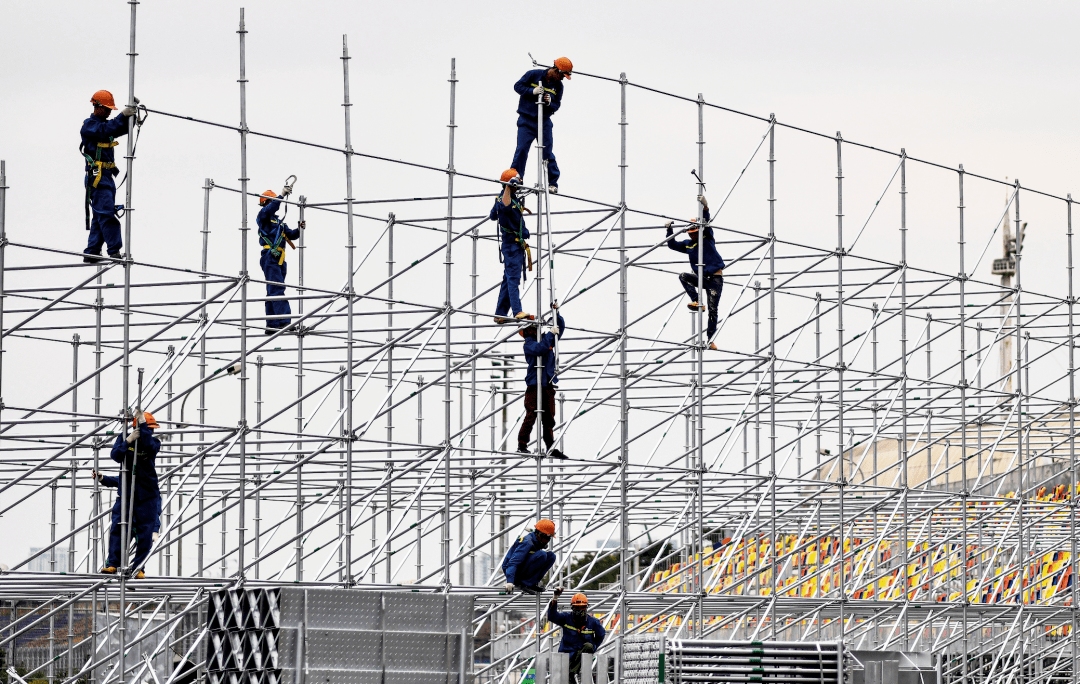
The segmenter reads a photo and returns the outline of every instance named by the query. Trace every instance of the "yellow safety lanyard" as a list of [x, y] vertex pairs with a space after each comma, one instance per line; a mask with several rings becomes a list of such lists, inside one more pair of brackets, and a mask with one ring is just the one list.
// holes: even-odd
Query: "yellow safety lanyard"
[[595, 630], [586, 629], [582, 628], [580, 629], [568, 624], [565, 625], [563, 625], [564, 628], [569, 629], [584, 635], [588, 635], [595, 634]]

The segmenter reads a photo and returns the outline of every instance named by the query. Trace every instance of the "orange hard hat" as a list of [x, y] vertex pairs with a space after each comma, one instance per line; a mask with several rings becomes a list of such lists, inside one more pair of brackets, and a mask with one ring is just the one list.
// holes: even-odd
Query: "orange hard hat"
[[113, 95], [108, 90], [100, 90], [94, 93], [91, 100], [92, 104], [103, 106], [113, 110], [119, 109], [115, 105]]
[[506, 169], [500, 176], [500, 181], [504, 183], [520, 175], [516, 169]]
[[[150, 412], [144, 412], [144, 416], [147, 426], [154, 429], [160, 428], [153, 416]], [[138, 427], [137, 418], [133, 418], [133, 427]]]
[[575, 594], [572, 598], [571, 602], [571, 606], [579, 605], [588, 606], [588, 600], [585, 594], [580, 592]]
[[555, 536], [555, 526], [554, 522], [548, 519], [541, 519], [536, 523], [535, 529], [540, 532], [549, 536]]
[[259, 204], [260, 206], [264, 206], [268, 202], [277, 199], [277, 194], [274, 190], [270, 189], [263, 192], [260, 197]]
[[557, 58], [554, 63], [555, 68], [562, 72], [567, 79], [571, 79], [571, 74], [573, 67], [572, 61], [565, 57]]

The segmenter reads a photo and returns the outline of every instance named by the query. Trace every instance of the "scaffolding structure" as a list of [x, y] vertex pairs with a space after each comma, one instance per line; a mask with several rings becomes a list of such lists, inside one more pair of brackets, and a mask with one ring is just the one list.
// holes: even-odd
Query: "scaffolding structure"
[[[35, 246], [18, 226], [5, 226], [6, 168], [0, 161], [0, 513], [7, 525], [49, 509], [50, 540], [0, 576], [0, 649], [9, 664], [24, 663], [20, 649], [48, 648], [20, 677], [57, 684], [143, 681], [160, 661], [165, 684], [186, 681], [204, 651], [209, 593], [222, 587], [326, 586], [475, 594], [473, 677], [478, 681], [519, 681], [535, 652], [557, 646], [558, 632], [540, 618], [548, 598], [503, 594], [499, 561], [513, 540], [543, 516], [557, 523], [551, 584], [583, 589], [611, 634], [603, 648], [619, 665], [623, 635], [663, 631], [670, 639], [841, 640], [851, 648], [933, 652], [949, 681], [1077, 681], [1075, 383], [1071, 199], [892, 152], [634, 83], [575, 71], [619, 88], [621, 193], [618, 202], [551, 193], [542, 169], [530, 194], [536, 271], [522, 292], [543, 321], [556, 301], [570, 328], [559, 340], [557, 439], [571, 459], [549, 461], [537, 425], [533, 455], [516, 452], [524, 368], [515, 326], [498, 326], [486, 308], [500, 283], [481, 279], [480, 263], [495, 251], [487, 213], [498, 186], [489, 174], [458, 171], [454, 163], [456, 67], [450, 66], [448, 161], [400, 162], [352, 149], [348, 43], [343, 42], [344, 147], [314, 143], [247, 128], [244, 22], [241, 10], [238, 126], [151, 109], [150, 113], [237, 132], [240, 143], [240, 187], [205, 179], [200, 265], [141, 262], [132, 182], [125, 184], [124, 258], [86, 266], [78, 253]], [[675, 275], [686, 268], [666, 248], [665, 222], [684, 232], [690, 220], [632, 205], [627, 196], [627, 91], [633, 89], [697, 108], [698, 192], [705, 191], [705, 112], [761, 123], [761, 136], [724, 195], [711, 194], [716, 241], [727, 261], [717, 334], [708, 340], [703, 310], [687, 318]], [[255, 135], [344, 157], [346, 200], [286, 199], [301, 220], [344, 217], [345, 272], [306, 271], [303, 231], [286, 295], [295, 309], [288, 329], [265, 336], [263, 282], [251, 268], [247, 142]], [[164, 441], [157, 463], [163, 500], [161, 527], [142, 581], [98, 574], [109, 532], [110, 494], [86, 473], [101, 470], [128, 407], [154, 412]], [[835, 186], [835, 242], [816, 245], [776, 222], [778, 131], [828, 143]], [[446, 196], [385, 199], [353, 197], [353, 160], [446, 175]], [[32, 406], [8, 380], [30, 344], [70, 349], [71, 383]], [[930, 171], [956, 200], [957, 214], [940, 217], [934, 245], [909, 242], [907, 178], [913, 167]], [[1065, 257], [1059, 273], [1038, 265], [1047, 293], [1022, 286], [1023, 203], [1054, 207], [1059, 223], [1039, 231]], [[846, 220], [844, 158], [854, 152], [888, 160], [892, 172], [864, 224]], [[206, 255], [218, 236], [210, 201], [225, 194], [241, 206], [238, 274], [210, 272]], [[992, 230], [965, 230], [965, 194], [977, 187], [1007, 194]], [[999, 283], [979, 275], [1000, 225], [1014, 242]], [[726, 223], [724, 205], [742, 193], [763, 198], [761, 220]], [[856, 249], [866, 231], [898, 247], [891, 260]], [[134, 95], [136, 0], [131, 0], [129, 103]], [[398, 219], [433, 202], [446, 202], [442, 217]], [[238, 402], [227, 405], [207, 390], [238, 382]], [[931, 251], [956, 255], [949, 270], [926, 266]], [[429, 285], [426, 299], [394, 286], [418, 278]], [[153, 637], [154, 653], [137, 661], [127, 650]], [[618, 305], [617, 326], [589, 313]], [[130, 134], [125, 159], [129, 179], [136, 161]], [[385, 204], [395, 212], [377, 217], [364, 207]], [[52, 572], [29, 571], [43, 557]], [[760, 188], [745, 171], [760, 168]]]

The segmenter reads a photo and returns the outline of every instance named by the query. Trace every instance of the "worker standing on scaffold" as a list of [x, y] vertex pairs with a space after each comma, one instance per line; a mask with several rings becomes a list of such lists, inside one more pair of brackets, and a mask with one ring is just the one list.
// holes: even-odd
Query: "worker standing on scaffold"
[[[551, 458], [562, 460], [567, 458], [559, 448], [551, 448], [554, 442], [555, 410], [555, 392], [558, 380], [557, 374], [556, 339], [565, 332], [565, 323], [558, 311], [558, 303], [552, 303], [557, 323], [537, 338], [538, 324], [526, 326], [518, 332], [525, 340], [523, 345], [526, 367], [525, 415], [518, 436], [518, 453], [529, 454], [528, 446], [537, 417], [538, 401], [538, 384], [541, 388], [543, 408], [541, 424], [543, 438]], [[538, 378], [537, 365], [542, 366], [542, 378]]]
[[[131, 419], [133, 429], [128, 435], [118, 434], [110, 455], [126, 472], [127, 499], [132, 515], [129, 523], [136, 546], [136, 552], [129, 565], [129, 570], [134, 572], [133, 577], [137, 579], [145, 578], [141, 567], [151, 551], [154, 535], [160, 528], [161, 499], [155, 463], [162, 442], [153, 433], [160, 426], [148, 411]], [[100, 571], [104, 574], [115, 574], [121, 562], [122, 538], [121, 521], [126, 512], [121, 512], [121, 503], [124, 498], [120, 492], [122, 478], [103, 475], [95, 471], [92, 475], [104, 486], [115, 487], [118, 491], [112, 510], [112, 525], [109, 538], [108, 555], [105, 565]]]
[[530, 148], [538, 134], [538, 114], [537, 99], [542, 93], [544, 102], [543, 131], [543, 160], [547, 163], [548, 177], [548, 189], [550, 193], [557, 193], [560, 174], [552, 149], [552, 124], [551, 117], [560, 109], [563, 90], [562, 80], [571, 78], [573, 66], [569, 58], [561, 57], [555, 60], [554, 67], [547, 69], [536, 69], [526, 72], [513, 87], [519, 95], [517, 146], [511, 167], [517, 170], [523, 178]]
[[[280, 195], [271, 190], [266, 190], [260, 197], [259, 203], [261, 208], [257, 217], [258, 233], [261, 250], [260, 263], [266, 282], [266, 294], [265, 311], [267, 318], [265, 325], [265, 335], [272, 335], [291, 324], [290, 318], [270, 318], [274, 316], [287, 316], [291, 314], [291, 308], [287, 299], [269, 299], [284, 296], [286, 287], [275, 283], [284, 283], [287, 271], [287, 265], [285, 261], [285, 245], [295, 249], [292, 240], [298, 240], [300, 233], [299, 229], [291, 229], [276, 216], [281, 200], [292, 193], [292, 185], [286, 185]], [[298, 225], [300, 229], [305, 227], [305, 221], [300, 221]]]
[[119, 144], [115, 139], [129, 133], [128, 119], [136, 115], [137, 109], [134, 105], [123, 108], [119, 117], [109, 120], [110, 110], [117, 110], [112, 93], [106, 90], [99, 90], [92, 95], [91, 103], [95, 106], [92, 115], [83, 122], [80, 133], [81, 139], [80, 151], [85, 159], [85, 206], [86, 228], [90, 233], [83, 259], [84, 263], [93, 263], [101, 260], [101, 249], [105, 244], [109, 258], [121, 258], [122, 236], [115, 201], [116, 188], [114, 177], [118, 174], [113, 148]]
[[[667, 244], [670, 249], [687, 254], [692, 271], [680, 274], [679, 279], [691, 301], [687, 306], [692, 313], [700, 310], [698, 287], [699, 238], [703, 247], [703, 283], [707, 298], [708, 308], [708, 323], [707, 334], [710, 341], [717, 331], [718, 303], [722, 291], [724, 262], [717, 250], [711, 225], [709, 209], [705, 195], [698, 195], [698, 202], [702, 205], [704, 230], [700, 230], [695, 221], [687, 230], [689, 240], [681, 241], [673, 238], [673, 221], [668, 221], [665, 225], [668, 237]], [[718, 349], [713, 341], [708, 346], [713, 350]]]
[[500, 180], [503, 184], [503, 191], [496, 199], [488, 219], [498, 221], [500, 237], [500, 247], [504, 270], [496, 310], [495, 322], [500, 325], [513, 321], [504, 315], [512, 311], [515, 319], [522, 320], [527, 319], [532, 320], [534, 316], [523, 312], [519, 296], [519, 282], [524, 273], [526, 257], [528, 257], [528, 268], [532, 271], [532, 260], [527, 240], [531, 235], [523, 219], [523, 211], [527, 211], [518, 195], [522, 188], [520, 174], [514, 169], [508, 169], [502, 173]]
[[570, 654], [569, 660], [570, 670], [570, 681], [576, 684], [579, 680], [582, 653], [595, 653], [597, 648], [601, 645], [606, 635], [606, 631], [599, 620], [588, 614], [588, 599], [584, 593], [576, 593], [571, 599], [571, 613], [560, 613], [557, 609], [557, 603], [562, 591], [561, 587], [555, 589], [554, 597], [549, 604], [547, 614], [549, 622], [561, 626], [563, 630], [559, 652]]

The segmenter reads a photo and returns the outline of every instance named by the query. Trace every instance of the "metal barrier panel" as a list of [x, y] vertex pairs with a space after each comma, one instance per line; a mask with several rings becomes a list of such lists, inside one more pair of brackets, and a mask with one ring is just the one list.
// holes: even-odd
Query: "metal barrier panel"
[[273, 589], [225, 590], [212, 594], [208, 618], [206, 667], [209, 684], [389, 684], [394, 682], [420, 684], [468, 684], [471, 676], [470, 626], [473, 608], [472, 596], [337, 589]]

